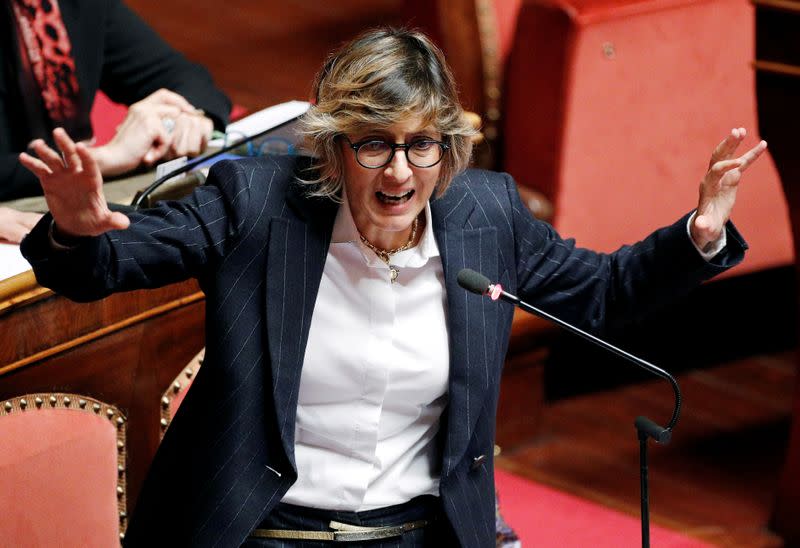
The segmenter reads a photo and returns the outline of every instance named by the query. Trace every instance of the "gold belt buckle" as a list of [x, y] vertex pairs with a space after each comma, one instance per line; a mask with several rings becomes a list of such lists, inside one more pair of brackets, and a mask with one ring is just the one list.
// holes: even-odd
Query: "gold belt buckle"
[[425, 520], [420, 520], [395, 526], [388, 526], [372, 527], [347, 524], [335, 521], [330, 521], [329, 526], [334, 531], [312, 531], [269, 529], [255, 529], [250, 536], [254, 538], [270, 538], [329, 541], [338, 542], [355, 542], [367, 540], [375, 540], [402, 536], [405, 532], [426, 526], [429, 522]]
[[331, 521], [329, 526], [333, 531], [334, 541], [343, 542], [350, 542], [366, 540], [374, 540], [401, 536], [405, 532], [406, 528], [404, 525], [375, 527], [360, 526]]

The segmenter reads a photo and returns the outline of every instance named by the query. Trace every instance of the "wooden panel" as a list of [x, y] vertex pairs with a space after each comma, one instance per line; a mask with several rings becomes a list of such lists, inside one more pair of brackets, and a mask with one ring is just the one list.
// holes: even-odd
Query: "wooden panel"
[[131, 323], [146, 321], [149, 317], [169, 312], [169, 310], [203, 298], [195, 281], [152, 290], [136, 291], [115, 295], [103, 300], [90, 303], [76, 303], [47, 292], [43, 294], [33, 289], [28, 294], [29, 298], [0, 310], [0, 364], [3, 364], [1, 371], [22, 366], [32, 360], [37, 359], [39, 354], [59, 345], [83, 344], [85, 338], [96, 338]]

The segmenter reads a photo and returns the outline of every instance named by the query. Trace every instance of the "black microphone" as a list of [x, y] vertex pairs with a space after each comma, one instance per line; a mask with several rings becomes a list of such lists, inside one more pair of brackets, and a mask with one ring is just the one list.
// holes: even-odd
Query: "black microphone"
[[672, 430], [677, 422], [680, 413], [681, 403], [681, 395], [679, 387], [674, 377], [666, 371], [597, 337], [523, 301], [516, 296], [503, 290], [500, 284], [494, 284], [485, 275], [470, 269], [462, 269], [457, 276], [458, 284], [463, 288], [478, 295], [487, 296], [495, 301], [499, 299], [515, 305], [528, 312], [544, 318], [591, 342], [628, 360], [660, 377], [669, 381], [673, 388], [675, 395], [675, 405], [671, 419], [667, 427], [662, 427], [645, 417], [638, 417], [635, 422], [638, 429], [654, 439], [659, 443], [665, 444], [670, 441]]

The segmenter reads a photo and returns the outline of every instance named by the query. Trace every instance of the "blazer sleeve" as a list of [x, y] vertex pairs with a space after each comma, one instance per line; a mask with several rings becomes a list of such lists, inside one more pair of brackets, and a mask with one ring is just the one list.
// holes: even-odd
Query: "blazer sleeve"
[[228, 122], [231, 106], [230, 100], [214, 83], [210, 73], [201, 65], [191, 62], [182, 54], [169, 45], [137, 15], [120, 0], [108, 0], [104, 34], [103, 63], [100, 84], [100, 88], [114, 101], [130, 105], [161, 88], [167, 88], [183, 96], [196, 107], [202, 109], [214, 121], [215, 129], [224, 130]]
[[692, 244], [686, 228], [690, 212], [671, 225], [657, 230], [633, 245], [624, 245], [612, 253], [601, 253], [578, 247], [574, 239], [564, 239], [548, 224], [534, 219], [521, 201], [513, 180], [508, 176], [507, 187], [512, 205], [518, 290], [523, 299], [562, 319], [585, 329], [597, 332], [627, 324], [672, 301], [686, 296], [690, 290], [742, 261], [747, 244], [732, 223], [727, 224], [727, 247], [710, 261], [704, 260]]
[[38, 283], [74, 300], [83, 302], [102, 298], [114, 292], [157, 287], [194, 277], [203, 280], [236, 244], [248, 221], [252, 178], [248, 177], [237, 162], [223, 161], [213, 167], [206, 183], [185, 199], [160, 203], [155, 208], [128, 213], [131, 223], [129, 229], [109, 232], [97, 237], [80, 239], [77, 245], [67, 250], [55, 250], [51, 244], [49, 231], [52, 218], [48, 213], [21, 243], [21, 251], [32, 266]]

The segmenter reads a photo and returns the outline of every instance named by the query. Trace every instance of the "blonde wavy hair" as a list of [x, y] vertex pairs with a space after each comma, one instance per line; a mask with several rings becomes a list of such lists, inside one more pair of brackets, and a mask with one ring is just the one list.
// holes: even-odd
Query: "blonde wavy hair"
[[339, 140], [345, 134], [360, 130], [386, 128], [413, 116], [419, 116], [425, 125], [430, 125], [442, 134], [442, 140], [451, 147], [444, 154], [436, 190], [437, 196], [442, 194], [456, 175], [468, 166], [472, 150], [472, 136], [477, 132], [466, 118], [458, 97], [455, 81], [440, 49], [423, 33], [408, 29], [378, 28], [363, 33], [331, 54], [316, 77], [313, 89], [316, 101], [300, 120], [300, 132], [310, 153], [315, 157], [316, 178], [302, 181], [312, 186], [311, 194], [340, 200], [344, 179], [342, 151]]

